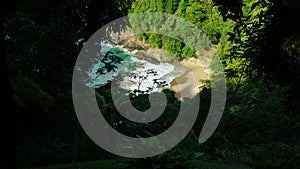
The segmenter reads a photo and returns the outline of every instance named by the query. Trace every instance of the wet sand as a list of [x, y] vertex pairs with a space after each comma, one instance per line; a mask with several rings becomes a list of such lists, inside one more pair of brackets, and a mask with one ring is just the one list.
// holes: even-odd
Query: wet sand
[[207, 79], [207, 75], [204, 70], [206, 69], [198, 64], [186, 59], [185, 59], [180, 62], [174, 63], [173, 64], [175, 65], [184, 67], [187, 71], [182, 75], [178, 77], [171, 81], [170, 86], [171, 84], [170, 90], [174, 91], [176, 93], [175, 95], [177, 99], [182, 100], [182, 98], [187, 97], [192, 97], [196, 95], [200, 92], [198, 88], [202, 84], [200, 80], [201, 79]]

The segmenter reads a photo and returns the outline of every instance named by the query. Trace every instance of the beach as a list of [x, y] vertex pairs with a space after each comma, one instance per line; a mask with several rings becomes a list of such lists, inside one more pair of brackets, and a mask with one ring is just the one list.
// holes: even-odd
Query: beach
[[194, 61], [192, 61], [188, 59], [183, 59], [182, 61], [173, 63], [175, 65], [183, 67], [186, 69], [185, 73], [178, 77], [177, 77], [171, 81], [170, 86], [171, 84], [170, 90], [175, 92], [176, 94], [175, 95], [177, 99], [182, 100], [182, 98], [187, 97], [192, 97], [196, 95], [200, 92], [198, 87], [202, 84], [200, 80], [202, 79], [203, 80], [208, 78], [206, 73], [205, 72], [205, 68], [201, 66]]

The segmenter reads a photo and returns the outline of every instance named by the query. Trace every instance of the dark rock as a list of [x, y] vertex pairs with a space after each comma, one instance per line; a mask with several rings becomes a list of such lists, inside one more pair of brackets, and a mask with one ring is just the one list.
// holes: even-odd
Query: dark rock
[[147, 61], [153, 64], [160, 64], [160, 61], [154, 58], [145, 51], [144, 50], [140, 50], [138, 51], [134, 54], [134, 58], [135, 57], [139, 59]]

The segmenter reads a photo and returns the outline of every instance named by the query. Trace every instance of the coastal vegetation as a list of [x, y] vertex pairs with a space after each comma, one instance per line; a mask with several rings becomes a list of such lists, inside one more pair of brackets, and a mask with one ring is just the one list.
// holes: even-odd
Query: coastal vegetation
[[[64, 0], [27, 0], [17, 1], [2, 12], [3, 37], [5, 56], [4, 62], [7, 66], [9, 86], [13, 93], [7, 96], [7, 100], [12, 97], [13, 106], [3, 113], [12, 113], [14, 127], [11, 131], [15, 137], [16, 165], [9, 163], [9, 167], [24, 168], [74, 169], [105, 168], [133, 169], [138, 168], [161, 169], [182, 168], [225, 169], [229, 168], [278, 169], [297, 169], [300, 165], [300, 91], [299, 87], [300, 69], [300, 29], [298, 24], [300, 7], [299, 0], [238, 0], [234, 1], [216, 0]], [[191, 97], [200, 97], [200, 106], [196, 122], [187, 136], [171, 150], [154, 157], [135, 159], [119, 157], [106, 151], [94, 143], [86, 134], [77, 119], [72, 100], [72, 77], [77, 57], [86, 42], [99, 28], [112, 21], [123, 16], [129, 15], [129, 23], [138, 32], [149, 22], [161, 23], [161, 20], [139, 20], [130, 16], [142, 12], [159, 12], [181, 18], [193, 25], [203, 33], [193, 34], [185, 25], [175, 24], [170, 20], [154, 30], [171, 33], [180, 32], [180, 36], [176, 38], [156, 33], [146, 33], [134, 34], [125, 28], [121, 28], [118, 32], [109, 32], [113, 41], [102, 44], [109, 46], [109, 50], [101, 54], [103, 64], [95, 62], [94, 72], [102, 81], [96, 86], [86, 85], [95, 91], [99, 108], [108, 123], [116, 130], [123, 134], [138, 138], [158, 135], [171, 126], [176, 119], [182, 102], [189, 102], [191, 98], [183, 98], [179, 93], [178, 84], [188, 79], [188, 73], [192, 72], [197, 80], [197, 90]], [[121, 65], [127, 68], [132, 64], [134, 69], [129, 72], [123, 71], [122, 79], [130, 80], [132, 88], [127, 92], [132, 104], [139, 112], [150, 109], [149, 94], [156, 91], [164, 92], [167, 99], [167, 104], [163, 113], [158, 119], [148, 124], [142, 124], [131, 121], [120, 115], [113, 103], [110, 82]], [[222, 118], [215, 132], [206, 142], [199, 144], [198, 138], [210, 108], [213, 76], [215, 63], [212, 57], [218, 57], [223, 68], [226, 81], [226, 103]], [[138, 69], [138, 63], [148, 63], [146, 68]], [[159, 68], [160, 66], [166, 68], [161, 71], [147, 68]], [[111, 73], [111, 78], [101, 78]], [[129, 37], [125, 40], [119, 41], [121, 37]], [[199, 49], [188, 44], [197, 44]]]

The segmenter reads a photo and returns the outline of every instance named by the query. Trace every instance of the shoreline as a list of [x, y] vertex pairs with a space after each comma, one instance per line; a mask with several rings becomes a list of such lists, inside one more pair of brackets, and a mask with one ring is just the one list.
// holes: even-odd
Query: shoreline
[[196, 63], [194, 63], [188, 59], [183, 59], [182, 61], [173, 63], [171, 64], [176, 64], [185, 68], [186, 69], [185, 73], [180, 76], [173, 79], [170, 83], [171, 87], [168, 89], [175, 92], [175, 97], [180, 100], [182, 100], [184, 96], [185, 97], [190, 97], [190, 98], [196, 95], [200, 92], [199, 88], [202, 84], [200, 80], [202, 79], [206, 79], [208, 78], [206, 73], [205, 72], [205, 68], [200, 65]]
[[170, 82], [170, 86], [168, 89], [175, 92], [175, 96], [178, 100], [182, 100], [185, 97], [193, 97], [200, 92], [199, 87], [204, 84], [199, 80], [204, 80], [209, 78], [209, 74], [207, 72], [207, 66], [199, 65], [200, 62], [198, 58], [186, 58], [179, 61], [174, 59], [167, 58], [164, 54], [164, 52], [162, 49], [154, 48], [150, 48], [149, 44], [146, 44], [144, 41], [138, 40], [135, 36], [124, 39], [120, 44], [124, 45], [124, 48], [130, 51], [133, 50], [138, 50], [133, 56], [139, 59], [145, 60], [151, 63], [155, 64], [164, 63], [168, 63], [174, 66], [175, 69], [181, 67], [187, 70], [181, 75], [175, 78]]

